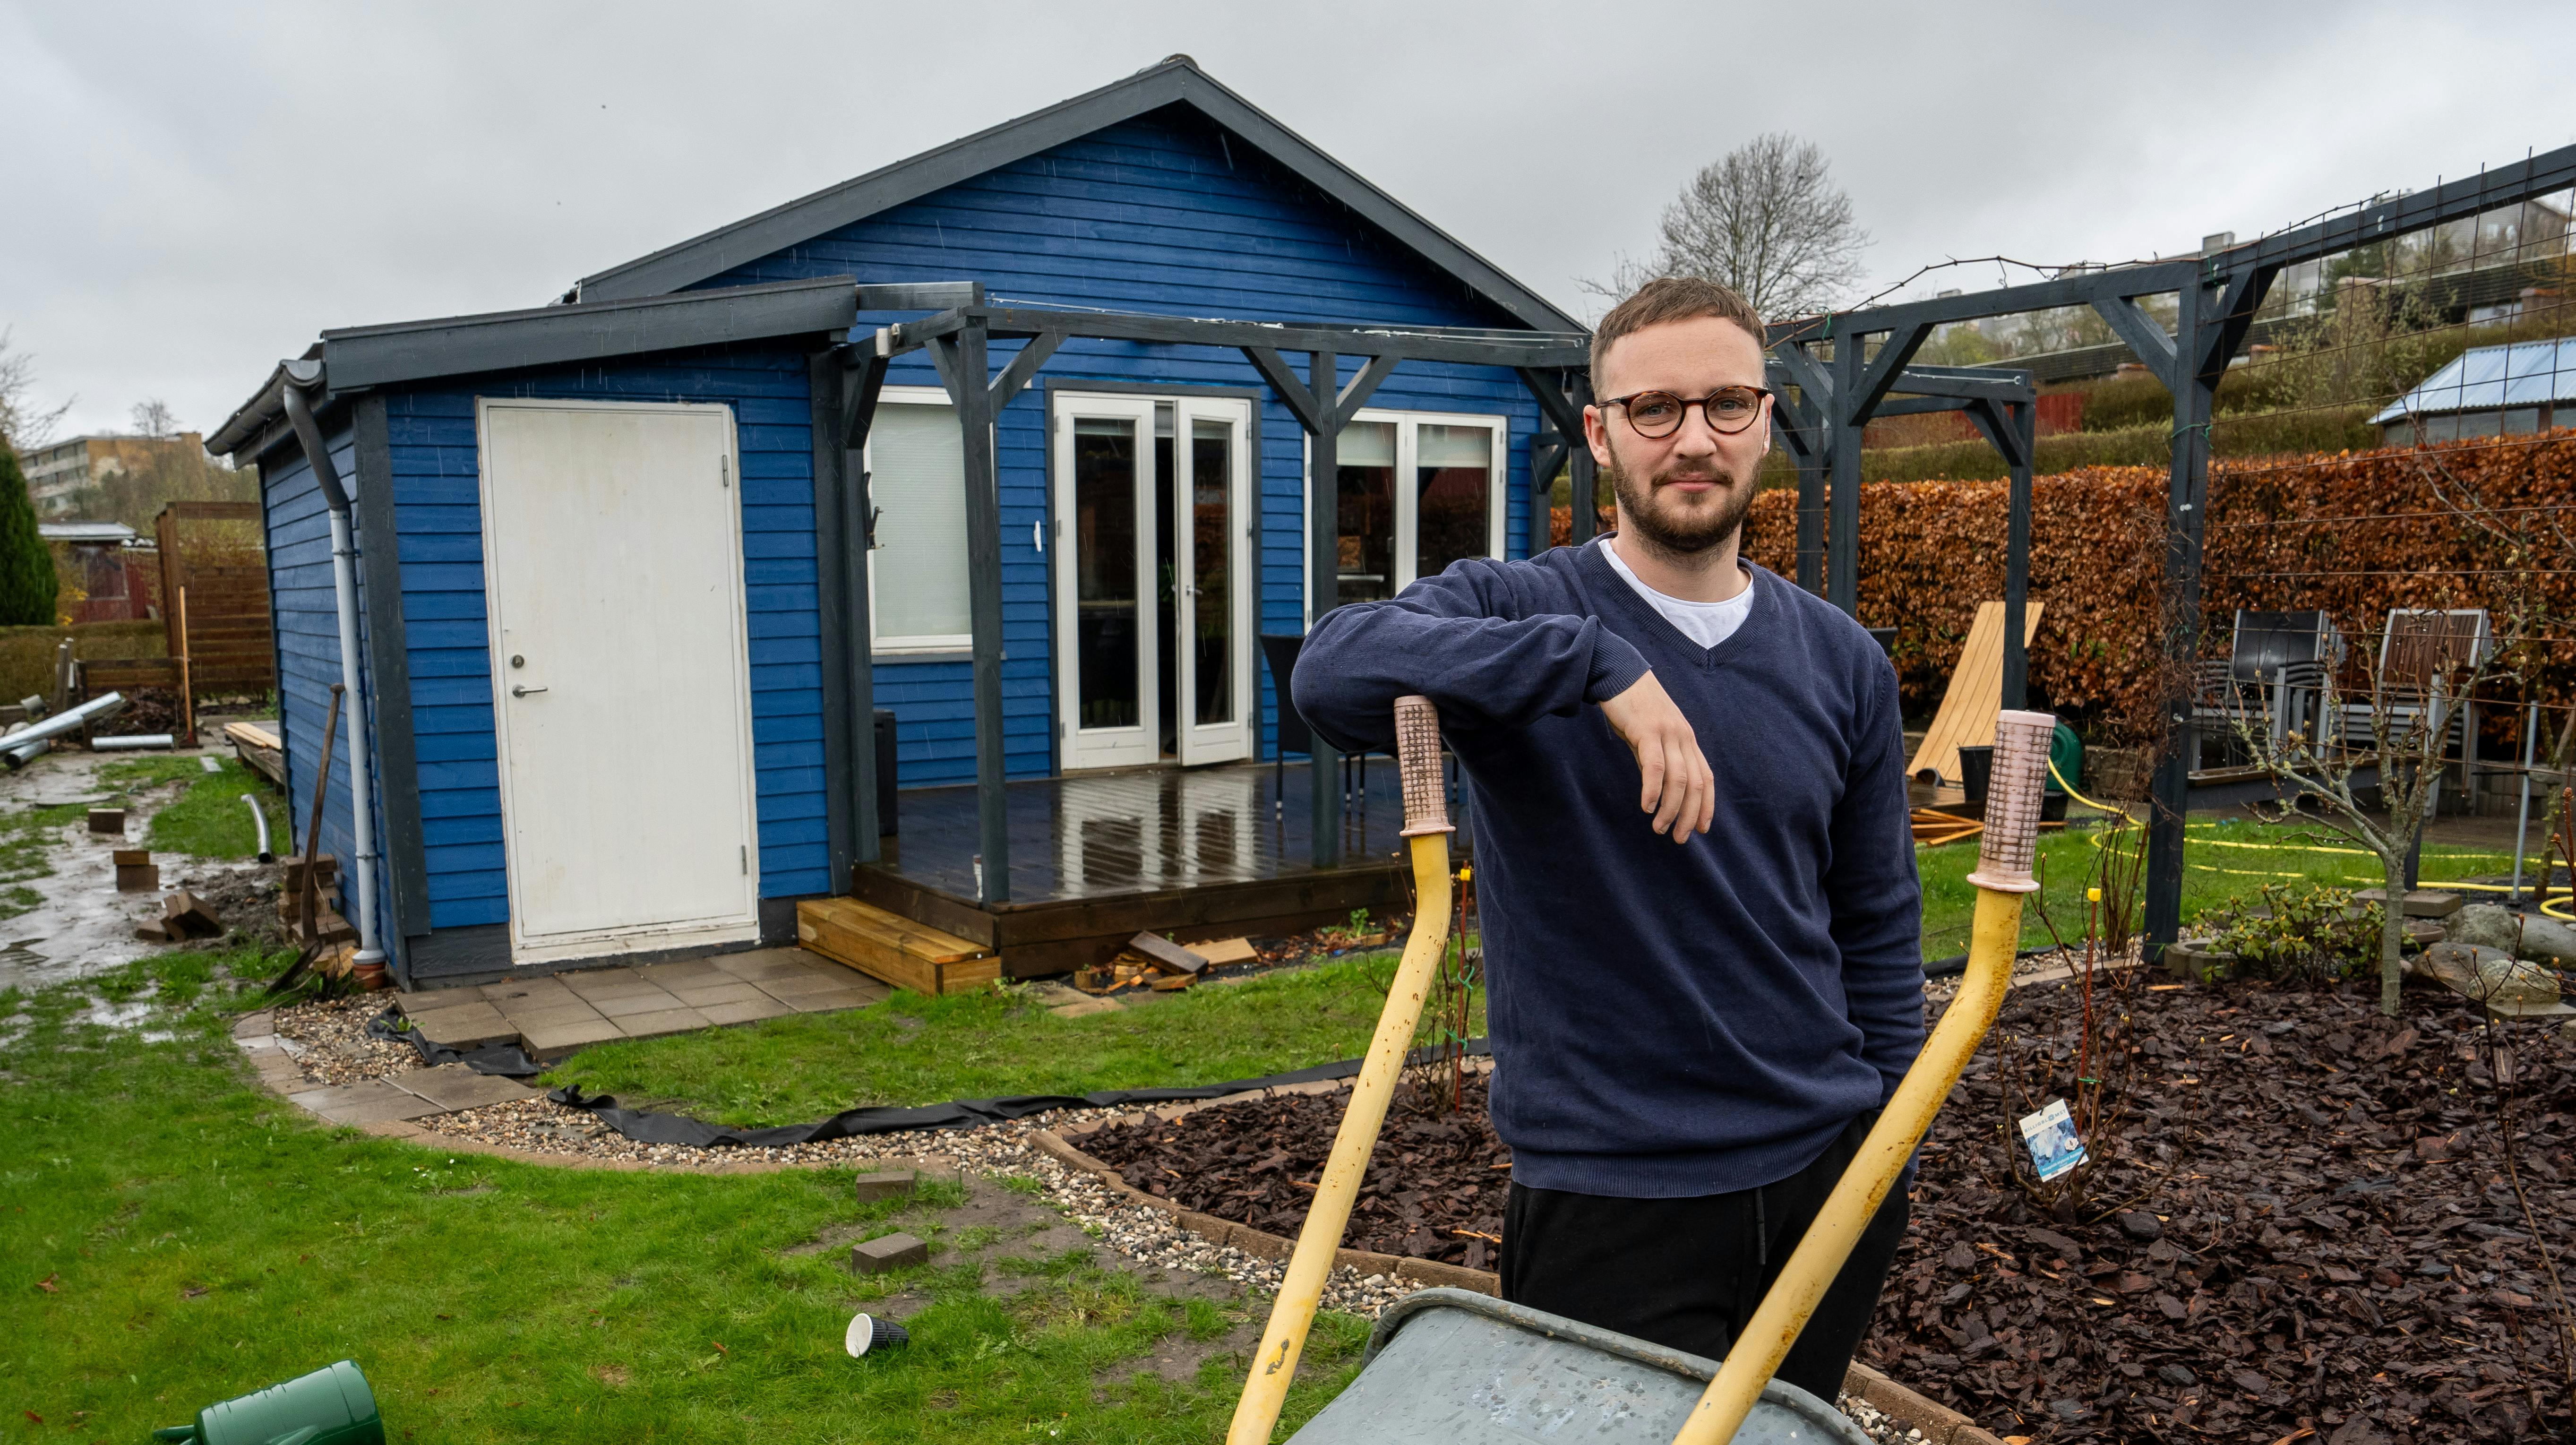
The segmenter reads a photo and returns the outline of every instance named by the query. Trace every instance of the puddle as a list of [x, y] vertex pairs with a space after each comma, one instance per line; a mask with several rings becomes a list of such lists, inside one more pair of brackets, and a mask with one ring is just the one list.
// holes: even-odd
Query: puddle
[[135, 999], [120, 1004], [97, 998], [72, 1019], [71, 1023], [96, 1025], [112, 1029], [123, 1029], [138, 1024], [152, 1015], [155, 1007], [150, 999]]
[[[111, 851], [141, 845], [154, 810], [177, 796], [175, 788], [147, 789], [130, 802], [125, 835], [92, 836], [82, 821], [70, 822], [55, 830], [48, 841], [53, 874], [23, 884], [41, 899], [33, 910], [0, 923], [0, 935], [11, 940], [0, 952], [0, 987], [41, 988], [112, 970], [155, 950], [136, 938], [135, 927], [161, 915], [163, 891], [187, 885], [203, 890], [239, 872], [264, 870], [249, 861], [233, 863], [165, 855], [155, 860], [163, 864], [162, 892], [118, 893]], [[120, 755], [47, 754], [18, 772], [0, 775], [0, 811], [17, 812], [39, 807], [104, 802], [110, 795], [94, 785], [93, 772]]]

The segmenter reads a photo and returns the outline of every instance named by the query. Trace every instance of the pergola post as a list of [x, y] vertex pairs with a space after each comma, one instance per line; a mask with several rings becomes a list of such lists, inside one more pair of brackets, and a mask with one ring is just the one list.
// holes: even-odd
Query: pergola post
[[[1339, 576], [1338, 434], [1342, 425], [1332, 401], [1338, 390], [1338, 356], [1331, 348], [1317, 348], [1311, 355], [1308, 391], [1314, 403], [1310, 427], [1308, 494], [1308, 592], [1311, 600], [1309, 630], [1338, 604]], [[1310, 727], [1310, 862], [1317, 869], [1341, 864], [1342, 797], [1338, 784], [1339, 751]]]
[[817, 391], [829, 391], [837, 424], [838, 469], [832, 487], [837, 500], [828, 530], [818, 522], [818, 534], [827, 544], [818, 550], [818, 578], [826, 607], [837, 605], [845, 619], [836, 675], [841, 684], [846, 754], [852, 761], [845, 787], [849, 797], [852, 864], [876, 862], [880, 856], [882, 810], [892, 808], [894, 800], [878, 796], [873, 692], [872, 623], [867, 565], [874, 529], [865, 464], [865, 444], [885, 378], [887, 357], [844, 345], [827, 356], [828, 366], [816, 368]]
[[1580, 417], [1594, 400], [1588, 370], [1568, 373], [1568, 392], [1577, 423], [1569, 439], [1570, 546], [1580, 547], [1593, 540], [1599, 531], [1597, 512], [1598, 467]]
[[988, 329], [984, 318], [970, 314], [956, 330], [933, 340], [930, 350], [955, 405], [960, 429], [965, 493], [979, 844], [976, 868], [979, 901], [990, 904], [1010, 900], [1010, 865], [1005, 763], [1002, 673], [1003, 623], [998, 485], [993, 442], [994, 402], [988, 377]]
[[2008, 466], [2008, 515], [2001, 706], [2012, 711], [2026, 707], [2028, 674], [2026, 636], [2036, 407], [2034, 399], [2016, 401], [1979, 401], [1967, 408], [1968, 417], [2005, 458]]

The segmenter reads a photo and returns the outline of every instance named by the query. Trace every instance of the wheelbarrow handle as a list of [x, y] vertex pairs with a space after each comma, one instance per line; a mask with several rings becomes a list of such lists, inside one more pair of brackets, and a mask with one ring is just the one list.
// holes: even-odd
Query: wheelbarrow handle
[[1446, 947], [1451, 903], [1447, 823], [1436, 710], [1428, 698], [1407, 695], [1396, 702], [1398, 753], [1416, 895], [1414, 925], [1282, 1282], [1227, 1435], [1228, 1445], [1267, 1445], [1279, 1416], [1419, 1019]]
[[2008, 711], [2000, 714], [1978, 868], [1968, 876], [1978, 889], [1969, 958], [1959, 991], [1724, 1362], [1674, 1440], [1674, 1445], [1729, 1445], [1901, 1173], [1997, 1015], [2012, 979], [2024, 896], [2038, 889], [2031, 873], [2042, 801], [2042, 776], [2055, 726], [2053, 715]]

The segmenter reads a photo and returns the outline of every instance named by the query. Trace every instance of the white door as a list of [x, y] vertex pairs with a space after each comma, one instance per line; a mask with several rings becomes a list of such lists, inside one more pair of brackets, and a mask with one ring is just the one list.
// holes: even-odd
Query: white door
[[1149, 764], [1161, 758], [1159, 598], [1156, 551], [1155, 403], [1147, 398], [1057, 395], [1053, 431], [1056, 524], [1057, 673], [1063, 768], [1082, 769]]
[[1184, 766], [1238, 760], [1250, 754], [1251, 671], [1251, 617], [1249, 403], [1238, 399], [1193, 398], [1177, 402], [1173, 446], [1176, 475], [1172, 534], [1175, 546], [1177, 686], [1175, 690], [1177, 753]]
[[513, 956], [515, 963], [757, 937], [758, 870], [740, 524], [732, 414], [727, 406], [485, 400], [478, 405], [485, 577]]

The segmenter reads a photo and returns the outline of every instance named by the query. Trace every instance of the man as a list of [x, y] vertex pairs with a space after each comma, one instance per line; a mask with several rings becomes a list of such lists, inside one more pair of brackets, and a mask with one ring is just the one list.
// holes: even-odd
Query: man
[[[1427, 694], [1471, 782], [1493, 1049], [1492, 1120], [1514, 1157], [1500, 1262], [1504, 1298], [1714, 1358], [1727, 1352], [1919, 1049], [1923, 1033], [1919, 918], [1895, 674], [1877, 645], [1853, 619], [1739, 556], [1741, 529], [1770, 438], [1760, 319], [1737, 294], [1706, 280], [1654, 281], [1605, 316], [1593, 340], [1587, 442], [1616, 485], [1618, 524], [1612, 537], [1519, 562], [1463, 561], [1386, 602], [1336, 608], [1313, 627], [1293, 678], [1299, 712], [1338, 747], [1389, 747], [1395, 698]], [[1892, 1192], [1778, 1374], [1831, 1402], [1867, 1324], [1908, 1216], [1903, 1190]]]

